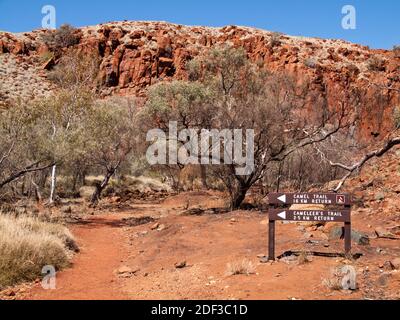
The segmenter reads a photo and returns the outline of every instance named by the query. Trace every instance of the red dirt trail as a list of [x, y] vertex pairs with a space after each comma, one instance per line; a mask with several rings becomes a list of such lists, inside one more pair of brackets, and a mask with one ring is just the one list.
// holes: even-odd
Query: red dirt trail
[[119, 224], [121, 216], [115, 215], [104, 215], [93, 217], [78, 225], [73, 226], [71, 229], [78, 241], [81, 251], [74, 259], [72, 268], [62, 271], [57, 274], [56, 290], [44, 290], [39, 283], [33, 290], [28, 298], [38, 300], [94, 300], [127, 299], [119, 288], [117, 276], [113, 273], [120, 265], [126, 255], [124, 243], [124, 239], [121, 228]]
[[[174, 300], [195, 299], [303, 299], [307, 300], [322, 299], [397, 299], [400, 295], [400, 272], [384, 272], [380, 266], [400, 255], [398, 241], [372, 238], [374, 227], [393, 224], [381, 215], [368, 216], [363, 208], [353, 211], [353, 228], [371, 235], [371, 245], [361, 246], [353, 243], [353, 251], [364, 253], [360, 260], [350, 261], [343, 259], [314, 257], [308, 263], [300, 264], [296, 261], [277, 261], [273, 263], [260, 263], [258, 256], [267, 252], [267, 217], [264, 212], [240, 211], [222, 214], [182, 215], [182, 209], [190, 199], [190, 206], [210, 206], [215, 196], [190, 193], [171, 197], [158, 204], [133, 204], [126, 210], [116, 209], [115, 213], [99, 214], [72, 225], [71, 229], [82, 251], [74, 257], [72, 268], [57, 273], [57, 290], [43, 290], [39, 284], [26, 292], [22, 299], [49, 300], [170, 299]], [[298, 224], [281, 224], [276, 227], [277, 254], [292, 250], [342, 252], [344, 243], [340, 240], [329, 241], [321, 230], [302, 230]], [[333, 291], [324, 286], [324, 280], [330, 278], [333, 268], [348, 263], [356, 268], [359, 289], [354, 292]], [[245, 259], [252, 262], [255, 270], [251, 275], [227, 276], [228, 264]], [[152, 216], [157, 221], [138, 226], [129, 225], [129, 218]], [[136, 272], [126, 277], [115, 273], [122, 265]], [[174, 266], [185, 260], [186, 267], [181, 269]]]

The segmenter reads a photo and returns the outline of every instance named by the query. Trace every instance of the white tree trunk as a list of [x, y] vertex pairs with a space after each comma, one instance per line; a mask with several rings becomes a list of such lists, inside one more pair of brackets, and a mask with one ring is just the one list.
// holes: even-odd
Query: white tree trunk
[[54, 203], [54, 199], [56, 184], [56, 166], [55, 164], [52, 168], [51, 183], [50, 196], [49, 200], [50, 204]]

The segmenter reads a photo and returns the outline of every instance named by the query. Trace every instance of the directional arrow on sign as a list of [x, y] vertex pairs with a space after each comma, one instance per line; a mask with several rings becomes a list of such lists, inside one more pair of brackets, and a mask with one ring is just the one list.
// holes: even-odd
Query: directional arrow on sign
[[325, 193], [283, 193], [280, 192], [276, 193], [268, 193], [268, 201], [270, 205], [278, 205], [301, 204], [309, 204], [342, 205], [352, 205], [352, 199], [351, 195], [347, 194]]
[[283, 219], [284, 220], [286, 220], [286, 211], [279, 213], [278, 216], [279, 217]]
[[284, 220], [289, 221], [302, 221], [309, 222], [313, 221], [330, 222], [351, 222], [350, 209], [334, 210], [301, 210], [269, 209], [269, 221], [280, 221]]
[[279, 200], [284, 203], [286, 203], [286, 195], [281, 195], [283, 196], [278, 197], [278, 201]]

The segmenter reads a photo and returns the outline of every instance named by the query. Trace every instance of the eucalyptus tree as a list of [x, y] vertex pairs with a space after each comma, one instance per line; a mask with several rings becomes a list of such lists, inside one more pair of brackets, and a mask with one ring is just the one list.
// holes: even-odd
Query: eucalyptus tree
[[[244, 173], [237, 170], [241, 163], [234, 158], [217, 165], [208, 166], [215, 176], [223, 182], [230, 197], [230, 207], [235, 210], [241, 205], [249, 189], [269, 173], [277, 164], [282, 162], [301, 148], [324, 141], [346, 126], [344, 108], [332, 108], [339, 111], [325, 112], [322, 120], [305, 112], [307, 104], [317, 103], [317, 99], [307, 91], [307, 85], [299, 85], [287, 74], [270, 72], [261, 66], [251, 63], [244, 49], [225, 46], [206, 51], [188, 63], [189, 80], [155, 85], [151, 90], [146, 107], [154, 122], [164, 129], [168, 121], [177, 121], [180, 128], [206, 129], [221, 132], [225, 130], [236, 130], [241, 133], [240, 139], [246, 151], [250, 146], [247, 133], [252, 129], [254, 140], [251, 152], [253, 165], [251, 169]], [[227, 143], [226, 137], [222, 135], [211, 143], [224, 145], [220, 155], [221, 159], [234, 153], [232, 143]], [[240, 148], [240, 156], [244, 149]], [[219, 146], [211, 145], [212, 149]]]

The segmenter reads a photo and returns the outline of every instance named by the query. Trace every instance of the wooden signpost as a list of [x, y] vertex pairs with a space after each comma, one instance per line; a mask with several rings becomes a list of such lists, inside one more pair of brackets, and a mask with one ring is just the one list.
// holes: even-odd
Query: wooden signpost
[[[345, 253], [349, 254], [351, 250], [351, 196], [348, 194], [324, 193], [271, 193], [268, 195], [269, 201], [269, 251], [268, 260], [275, 260], [275, 221], [322, 222], [344, 222]], [[291, 210], [286, 207], [294, 204], [315, 205], [340, 206], [344, 206], [344, 209], [320, 210]]]

